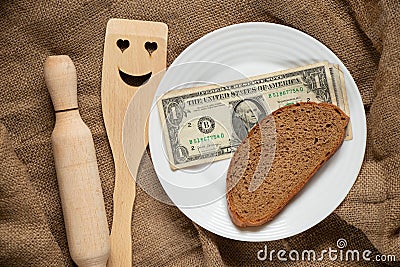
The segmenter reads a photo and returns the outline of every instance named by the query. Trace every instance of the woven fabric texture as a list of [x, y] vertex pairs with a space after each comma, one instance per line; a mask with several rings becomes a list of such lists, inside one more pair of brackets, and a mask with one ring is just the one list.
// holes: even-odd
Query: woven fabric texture
[[[0, 266], [75, 266], [69, 255], [57, 183], [50, 138], [55, 122], [54, 110], [44, 81], [43, 64], [48, 55], [69, 54], [77, 68], [78, 78], [78, 97], [81, 116], [90, 129], [94, 138], [109, 226], [111, 230], [113, 206], [114, 166], [101, 111], [101, 73], [106, 22], [111, 18], [121, 18], [165, 22], [169, 28], [167, 61], [168, 65], [190, 44], [211, 31], [233, 24], [251, 21], [273, 22], [296, 28], [318, 39], [335, 53], [350, 71], [360, 91], [366, 112], [368, 131], [366, 155], [358, 178], [347, 198], [330, 216], [314, 227], [296, 236], [273, 242], [248, 243], [230, 240], [213, 234], [191, 222], [175, 207], [158, 202], [138, 187], [132, 220], [133, 265], [138, 266], [259, 266], [271, 263], [276, 266], [398, 266], [399, 262], [333, 261], [281, 261], [276, 258], [271, 262], [257, 260], [257, 252], [268, 246], [268, 250], [310, 250], [321, 251], [330, 247], [335, 248], [337, 239], [346, 238], [349, 249], [370, 250], [373, 255], [395, 255], [400, 262], [400, 37], [400, 4], [398, 0], [307, 0], [193, 1], [77, 1], [35, 1], [18, 0], [0, 2], [0, 250]], [[145, 153], [141, 163], [140, 175], [156, 177], [149, 154]]]

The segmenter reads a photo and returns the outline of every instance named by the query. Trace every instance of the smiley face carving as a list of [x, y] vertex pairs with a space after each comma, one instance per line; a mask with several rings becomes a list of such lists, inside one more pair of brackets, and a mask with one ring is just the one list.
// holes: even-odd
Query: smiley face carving
[[[138, 87], [142, 86], [144, 84], [151, 78], [152, 72], [149, 72], [145, 74], [141, 75], [135, 75], [129, 74], [118, 68], [119, 75], [122, 81], [131, 86]], [[158, 46], [156, 42], [150, 42], [148, 41], [144, 43], [144, 47], [143, 47], [148, 53], [150, 57], [151, 57], [153, 53], [157, 50]], [[117, 47], [120, 49], [121, 53], [123, 53], [128, 49], [129, 49], [130, 44], [129, 40], [119, 39], [118, 39], [116, 43]]]
[[[102, 76], [102, 103], [106, 107], [103, 110], [107, 117], [108, 111], [115, 109], [108, 104], [109, 99], [118, 99], [117, 106], [125, 106], [140, 88], [153, 84], [153, 81], [158, 81], [165, 71], [167, 50], [167, 36], [168, 28], [166, 24], [158, 22], [154, 22], [122, 19], [110, 19], [107, 24], [104, 46], [104, 50]], [[111, 115], [115, 114], [114, 110]]]

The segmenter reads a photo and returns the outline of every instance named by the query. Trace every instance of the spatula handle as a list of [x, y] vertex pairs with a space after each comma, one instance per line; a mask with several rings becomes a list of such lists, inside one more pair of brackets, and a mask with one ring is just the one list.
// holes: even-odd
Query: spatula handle
[[56, 122], [52, 137], [52, 144], [60, 196], [62, 205], [65, 225], [70, 253], [72, 258], [78, 266], [106, 266], [110, 251], [109, 234], [100, 179], [93, 140], [89, 129], [80, 117], [77, 102], [77, 82], [75, 66], [68, 56], [52, 56], [47, 58], [44, 67], [45, 80], [56, 112]]

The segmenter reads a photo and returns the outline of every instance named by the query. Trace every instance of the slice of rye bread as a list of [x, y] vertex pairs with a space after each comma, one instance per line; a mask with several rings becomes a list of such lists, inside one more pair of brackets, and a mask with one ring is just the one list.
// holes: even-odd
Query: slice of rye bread
[[227, 199], [229, 214], [234, 224], [241, 227], [261, 225], [273, 219], [304, 186], [323, 164], [333, 155], [343, 142], [349, 117], [335, 105], [324, 103], [298, 103], [280, 108], [265, 118], [253, 128], [239, 146], [232, 159], [227, 174]]

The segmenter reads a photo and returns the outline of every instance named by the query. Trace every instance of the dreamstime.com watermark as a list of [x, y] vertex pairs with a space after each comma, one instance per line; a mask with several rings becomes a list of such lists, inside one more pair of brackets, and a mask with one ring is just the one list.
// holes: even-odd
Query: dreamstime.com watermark
[[346, 249], [347, 245], [347, 241], [342, 238], [338, 239], [334, 248], [330, 247], [318, 252], [314, 250], [304, 250], [300, 251], [296, 250], [291, 250], [289, 251], [281, 249], [282, 250], [268, 250], [267, 245], [262, 249], [257, 252], [257, 256], [258, 260], [263, 261], [276, 261], [274, 260], [283, 261], [321, 261], [325, 260], [336, 261], [365, 261], [388, 262], [392, 262], [396, 261], [395, 255], [373, 255], [373, 252], [369, 250], [362, 250], [364, 251]]

